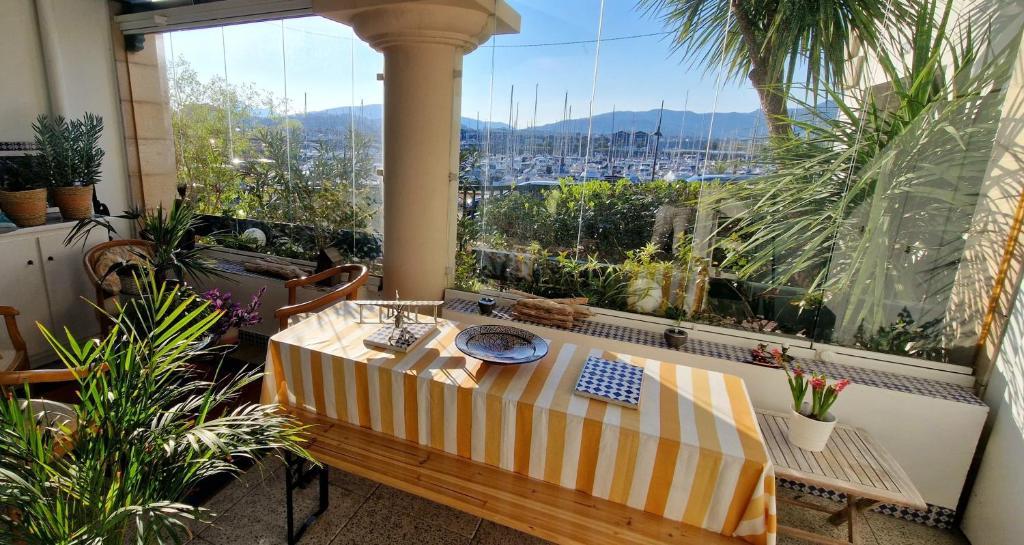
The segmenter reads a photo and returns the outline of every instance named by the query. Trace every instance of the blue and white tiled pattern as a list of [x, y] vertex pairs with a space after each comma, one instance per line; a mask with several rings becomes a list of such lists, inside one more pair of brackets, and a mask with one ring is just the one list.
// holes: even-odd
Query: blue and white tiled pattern
[[[896, 391], [980, 406], [984, 405], [983, 401], [975, 395], [971, 388], [946, 382], [830, 362], [808, 359], [796, 359], [795, 364], [814, 372], [820, 372], [832, 377], [850, 378], [855, 383]], [[627, 326], [588, 321], [576, 322], [572, 328], [557, 328], [579, 334], [671, 350], [660, 333]], [[751, 363], [750, 349], [716, 342], [690, 338], [683, 346], [675, 350], [687, 353], [745, 363]], [[453, 298], [446, 302], [445, 309], [457, 312], [476, 314], [478, 310], [477, 302], [460, 298]], [[537, 325], [513, 316], [509, 305], [497, 305], [490, 316], [494, 318]]]
[[[955, 527], [956, 510], [933, 505], [929, 505], [927, 510], [917, 510], [891, 504], [879, 504], [871, 509], [875, 512], [941, 529], [950, 529]], [[846, 495], [842, 493], [823, 488], [785, 479], [777, 479], [777, 483], [781, 487], [807, 494], [824, 498], [840, 503], [845, 503]]]
[[577, 394], [602, 400], [634, 408], [639, 406], [644, 373], [643, 368], [623, 362], [590, 356], [585, 363], [575, 388]]
[[38, 149], [34, 142], [28, 141], [0, 141], [0, 155], [16, 154], [19, 155], [28, 152], [37, 151]]

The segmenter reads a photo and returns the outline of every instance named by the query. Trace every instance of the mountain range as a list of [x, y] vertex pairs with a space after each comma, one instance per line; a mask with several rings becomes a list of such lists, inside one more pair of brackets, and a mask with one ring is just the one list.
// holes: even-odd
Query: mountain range
[[[689, 111], [663, 110], [660, 130], [665, 138], [676, 138], [681, 134], [685, 137], [707, 137], [710, 125], [713, 138], [748, 138], [752, 136], [764, 136], [767, 131], [762, 111], [702, 113]], [[382, 104], [371, 104], [358, 107], [338, 107], [292, 116], [310, 130], [320, 130], [349, 126], [351, 115], [355, 115], [355, 124], [359, 130], [380, 134], [383, 111]], [[591, 131], [595, 134], [609, 134], [615, 131], [642, 131], [653, 133], [658, 125], [659, 109], [643, 111], [628, 111], [608, 112], [594, 115]], [[557, 122], [540, 125], [535, 129], [538, 133], [560, 134], [564, 131], [571, 133], [586, 133], [588, 129], [588, 118], [579, 118], [561, 122]], [[470, 131], [483, 130], [489, 125], [492, 131], [509, 131], [509, 125], [501, 122], [488, 122], [469, 117], [461, 117], [462, 129]], [[799, 110], [790, 113], [795, 117], [805, 117], [807, 113]], [[829, 104], [822, 104], [819, 109], [828, 108]]]

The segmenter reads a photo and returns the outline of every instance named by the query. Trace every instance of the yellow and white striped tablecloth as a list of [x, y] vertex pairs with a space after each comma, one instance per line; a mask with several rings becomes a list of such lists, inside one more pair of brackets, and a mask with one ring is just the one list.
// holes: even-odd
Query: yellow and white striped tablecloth
[[[343, 304], [328, 309], [270, 338], [262, 401], [287, 403], [316, 413], [603, 498], [757, 544], [775, 543], [775, 476], [743, 381], [735, 376], [599, 350], [567, 342], [551, 341], [549, 355], [537, 363], [519, 366], [492, 366], [464, 355], [453, 344], [461, 324], [442, 320], [434, 337], [405, 355], [365, 346], [362, 340], [380, 325], [358, 324], [352, 304]], [[629, 409], [572, 394], [583, 363], [591, 355], [630, 362], [645, 367], [640, 409]]]

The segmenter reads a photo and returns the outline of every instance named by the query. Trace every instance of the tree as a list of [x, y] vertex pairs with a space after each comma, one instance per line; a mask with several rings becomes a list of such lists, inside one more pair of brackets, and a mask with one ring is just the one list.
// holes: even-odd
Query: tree
[[318, 250], [337, 241], [342, 230], [356, 231], [368, 229], [379, 208], [378, 187], [372, 186], [376, 143], [371, 133], [351, 129], [351, 125], [332, 120], [313, 123], [313, 130], [306, 130], [299, 120], [274, 113], [285, 111], [285, 104], [270, 93], [258, 91], [251, 85], [233, 85], [217, 77], [203, 82], [185, 60], [178, 59], [171, 94], [179, 184], [187, 187], [187, 197], [199, 213], [295, 224], [286, 238], [300, 248], [294, 253], [306, 258], [314, 256]]
[[[774, 145], [767, 174], [708, 197], [708, 207], [732, 206], [739, 210], [721, 230], [737, 234], [740, 243], [732, 249], [746, 261], [734, 264], [739, 277], [747, 279], [770, 267], [774, 286], [803, 277], [800, 283], [844, 309], [836, 334], [840, 342], [848, 342], [860, 331], [901, 330], [905, 315], [890, 324], [892, 302], [899, 299], [930, 303], [950, 325], [959, 318], [945, 314], [948, 297], [963, 254], [964, 243], [992, 151], [1011, 62], [1016, 42], [989, 56], [980, 55], [969, 24], [959, 33], [949, 30], [953, 0], [930, 0], [907, 28], [909, 55], [879, 51], [875, 59], [886, 91], [825, 90], [841, 114], [832, 118], [810, 108], [811, 120], [790, 119], [788, 123], [804, 132], [803, 137], [780, 140]], [[932, 315], [917, 316], [921, 323], [931, 322]], [[920, 344], [915, 350], [931, 349]]]
[[855, 36], [863, 46], [874, 47], [878, 42], [879, 30], [887, 16], [892, 23], [900, 22], [907, 12], [903, 2], [892, 2], [888, 12], [885, 0], [837, 0], [829, 2], [814, 0], [638, 0], [639, 6], [649, 14], [654, 14], [675, 33], [673, 42], [683, 55], [684, 61], [703, 66], [707, 71], [721, 70], [728, 79], [748, 78], [758, 94], [772, 136], [784, 136], [790, 133], [791, 125], [788, 119], [787, 99], [794, 83], [803, 74], [807, 85], [817, 91], [818, 84], [841, 82], [849, 49]]

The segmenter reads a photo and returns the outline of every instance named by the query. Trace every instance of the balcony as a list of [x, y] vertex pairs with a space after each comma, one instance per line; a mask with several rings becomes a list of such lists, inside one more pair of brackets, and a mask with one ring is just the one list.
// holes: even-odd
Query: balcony
[[[0, 534], [16, 542], [70, 542], [66, 531], [141, 542], [258, 543], [649, 543], [1012, 543], [1022, 529], [1016, 513], [1024, 482], [1013, 463], [1021, 455], [1021, 223], [1024, 219], [1022, 19], [1011, 2], [926, 2], [911, 8], [882, 3], [817, 14], [798, 40], [767, 20], [798, 21], [804, 14], [754, 14], [750, 4], [671, 1], [538, 3], [525, 0], [216, 0], [200, 2], [20, 0], [0, 9], [0, 27], [11, 41], [0, 126], [0, 271], [0, 388], [7, 394], [0, 457]], [[576, 390], [600, 366], [639, 371], [636, 407]], [[839, 422], [823, 451], [798, 447], [792, 430], [801, 420]], [[534, 360], [509, 368], [477, 351], [509, 342]], [[92, 515], [67, 514], [68, 526], [46, 529], [47, 516], [87, 505]], [[128, 507], [136, 500], [176, 501], [161, 514]], [[793, 386], [806, 383], [807, 416], [796, 415]], [[78, 466], [96, 472], [88, 484], [61, 479]], [[185, 475], [176, 480], [146, 472], [162, 463]], [[126, 492], [102, 509], [99, 488]], [[152, 450], [191, 452], [172, 464]], [[235, 407], [247, 407], [236, 423], [218, 419]], [[44, 490], [40, 483], [64, 483], [64, 497]], [[147, 478], [165, 488], [156, 499], [143, 485]], [[471, 333], [512, 336], [473, 342]]]

